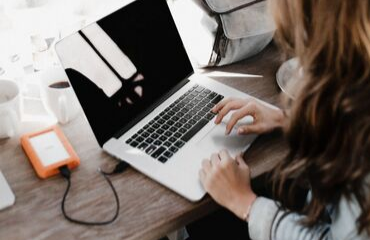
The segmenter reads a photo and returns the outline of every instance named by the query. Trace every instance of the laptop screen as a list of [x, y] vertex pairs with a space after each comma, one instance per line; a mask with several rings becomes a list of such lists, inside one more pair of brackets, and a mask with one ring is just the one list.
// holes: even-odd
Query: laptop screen
[[165, 95], [174, 87], [191, 74], [193, 70], [169, 9], [166, 0], [138, 0], [132, 3], [74, 34], [60, 41], [56, 47], [57, 52], [79, 101], [98, 141], [101, 146], [116, 133], [148, 110], [151, 105]]

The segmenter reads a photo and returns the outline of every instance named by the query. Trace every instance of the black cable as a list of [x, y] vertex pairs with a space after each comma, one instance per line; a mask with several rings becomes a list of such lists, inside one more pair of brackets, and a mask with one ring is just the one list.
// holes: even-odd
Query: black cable
[[98, 170], [102, 175], [108, 183], [112, 190], [113, 191], [116, 202], [116, 210], [114, 215], [110, 220], [99, 222], [92, 222], [80, 220], [71, 217], [66, 213], [65, 208], [65, 202], [71, 186], [71, 173], [67, 166], [63, 166], [59, 168], [59, 170], [61, 174], [67, 181], [67, 187], [63, 196], [62, 202], [61, 205], [61, 209], [64, 217], [69, 221], [73, 223], [84, 225], [93, 226], [98, 226], [110, 224], [116, 220], [119, 214], [120, 204], [118, 195], [111, 181], [107, 176], [111, 175], [125, 171], [129, 165], [127, 163], [120, 161], [122, 162], [118, 163], [113, 171], [109, 173], [103, 171], [99, 168]]

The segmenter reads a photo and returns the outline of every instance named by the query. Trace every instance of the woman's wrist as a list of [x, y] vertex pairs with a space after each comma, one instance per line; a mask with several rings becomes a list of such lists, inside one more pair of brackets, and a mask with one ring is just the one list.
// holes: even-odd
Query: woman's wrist
[[283, 127], [285, 124], [286, 120], [286, 116], [283, 110], [281, 109], [276, 109], [275, 111], [274, 118], [273, 118], [276, 125], [275, 128], [283, 128]]
[[254, 192], [250, 192], [252, 193], [246, 194], [243, 196], [235, 198], [235, 200], [230, 209], [234, 214], [244, 221], [248, 221], [249, 214], [251, 207], [255, 200], [256, 200], [257, 196]]

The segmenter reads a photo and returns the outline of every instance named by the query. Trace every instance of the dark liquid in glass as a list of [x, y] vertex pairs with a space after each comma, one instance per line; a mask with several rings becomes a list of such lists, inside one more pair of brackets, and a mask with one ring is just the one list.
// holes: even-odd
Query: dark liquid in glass
[[63, 81], [59, 81], [61, 82], [57, 82], [50, 85], [48, 86], [51, 88], [61, 89], [70, 87], [70, 86], [69, 82]]

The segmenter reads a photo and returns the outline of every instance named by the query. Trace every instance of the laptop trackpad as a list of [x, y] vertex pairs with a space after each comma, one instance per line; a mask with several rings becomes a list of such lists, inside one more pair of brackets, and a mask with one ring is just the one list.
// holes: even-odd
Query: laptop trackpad
[[223, 149], [228, 150], [232, 157], [247, 149], [256, 137], [258, 135], [238, 135], [236, 129], [233, 129], [230, 135], [225, 135], [226, 124], [222, 122], [222, 123], [216, 126], [197, 143], [197, 146], [204, 151], [211, 153], [217, 152]]

